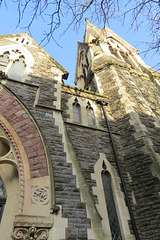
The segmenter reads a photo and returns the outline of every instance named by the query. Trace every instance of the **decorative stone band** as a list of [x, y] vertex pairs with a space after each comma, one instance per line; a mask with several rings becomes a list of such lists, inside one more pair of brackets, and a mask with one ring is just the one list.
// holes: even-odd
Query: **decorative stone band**
[[49, 235], [49, 230], [47, 229], [39, 228], [35, 228], [37, 227], [33, 226], [29, 228], [25, 227], [15, 228], [12, 238], [14, 240], [47, 240]]
[[[19, 142], [22, 144], [29, 162], [31, 179], [36, 178], [47, 176], [49, 175], [48, 170], [48, 166], [46, 154], [44, 146], [41, 135], [35, 122], [30, 114], [19, 101], [16, 97], [12, 95], [9, 91], [4, 88], [0, 91], [0, 113], [4, 119], [5, 119], [12, 128], [19, 138]], [[17, 138], [16, 136], [13, 140], [13, 144]], [[10, 133], [8, 129], [8, 134]]]

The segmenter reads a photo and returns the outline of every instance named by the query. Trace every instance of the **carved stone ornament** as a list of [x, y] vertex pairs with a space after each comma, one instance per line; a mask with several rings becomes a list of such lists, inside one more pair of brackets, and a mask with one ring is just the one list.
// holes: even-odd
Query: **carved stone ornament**
[[16, 157], [14, 156], [13, 151], [10, 152], [8, 156], [7, 154], [7, 161], [12, 159], [15, 163], [16, 163], [15, 159], [17, 158], [18, 163], [19, 167], [20, 179], [20, 191], [21, 193], [19, 206], [19, 210], [22, 211], [24, 202], [24, 187], [25, 183], [24, 176], [24, 172], [23, 161], [22, 161], [20, 153], [18, 148], [10, 131], [0, 119], [0, 135], [1, 137], [5, 137], [8, 141], [12, 147], [10, 148], [15, 150], [16, 156]]
[[49, 201], [49, 195], [48, 188], [46, 187], [33, 186], [32, 189], [32, 199], [33, 203], [37, 204], [41, 204], [44, 205], [48, 203]]
[[12, 240], [47, 240], [48, 238], [48, 229], [40, 229], [42, 228], [37, 229], [37, 228], [33, 226], [29, 228], [15, 228], [12, 238], [14, 239]]

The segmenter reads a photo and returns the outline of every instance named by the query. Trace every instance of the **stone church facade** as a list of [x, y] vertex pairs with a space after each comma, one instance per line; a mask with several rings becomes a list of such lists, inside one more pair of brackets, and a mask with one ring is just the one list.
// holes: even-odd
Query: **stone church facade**
[[0, 36], [0, 239], [2, 235], [4, 240], [123, 240], [160, 240], [160, 103], [160, 74], [149, 67], [140, 58], [137, 50], [118, 36], [108, 28], [101, 30], [87, 21], [84, 42], [78, 42], [75, 81], [77, 87], [68, 86], [64, 83], [69, 73], [44, 51], [27, 33], [10, 35]]

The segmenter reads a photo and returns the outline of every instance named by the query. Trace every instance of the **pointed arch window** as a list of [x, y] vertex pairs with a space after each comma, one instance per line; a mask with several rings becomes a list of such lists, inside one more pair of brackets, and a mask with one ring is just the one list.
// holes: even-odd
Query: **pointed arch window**
[[5, 205], [7, 196], [3, 181], [2, 180], [0, 176], [0, 223], [2, 218], [2, 217]]
[[111, 182], [111, 177], [109, 173], [109, 172], [104, 170], [101, 174], [102, 178], [103, 186], [105, 197], [107, 208], [109, 222], [112, 238], [112, 240], [122, 240], [120, 228], [117, 214], [116, 207], [113, 194]]
[[73, 104], [73, 121], [76, 122], [80, 123], [81, 121], [81, 108], [79, 103], [78, 102], [77, 98], [76, 98]]
[[10, 78], [16, 80], [21, 80], [25, 71], [26, 66], [25, 62], [25, 58], [21, 51], [17, 50], [10, 50], [12, 51], [7, 51], [0, 55], [0, 71], [4, 72]]
[[95, 124], [95, 120], [93, 108], [91, 106], [89, 102], [88, 103], [86, 109], [87, 115], [88, 125], [94, 126]]

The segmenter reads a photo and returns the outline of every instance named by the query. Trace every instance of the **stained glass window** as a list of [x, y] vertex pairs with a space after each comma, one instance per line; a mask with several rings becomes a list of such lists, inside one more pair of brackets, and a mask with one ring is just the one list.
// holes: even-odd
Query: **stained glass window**
[[73, 121], [75, 122], [79, 122], [80, 124], [81, 120], [81, 109], [79, 104], [76, 98], [75, 101], [73, 104]]
[[120, 229], [117, 213], [115, 203], [113, 194], [112, 190], [111, 181], [111, 177], [109, 173], [110, 172], [104, 171], [102, 173], [102, 179], [104, 191], [105, 197], [107, 208], [108, 215], [110, 227], [112, 238], [112, 240], [122, 240]]
[[0, 223], [2, 218], [3, 213], [6, 200], [7, 196], [5, 188], [2, 180], [0, 176]]

